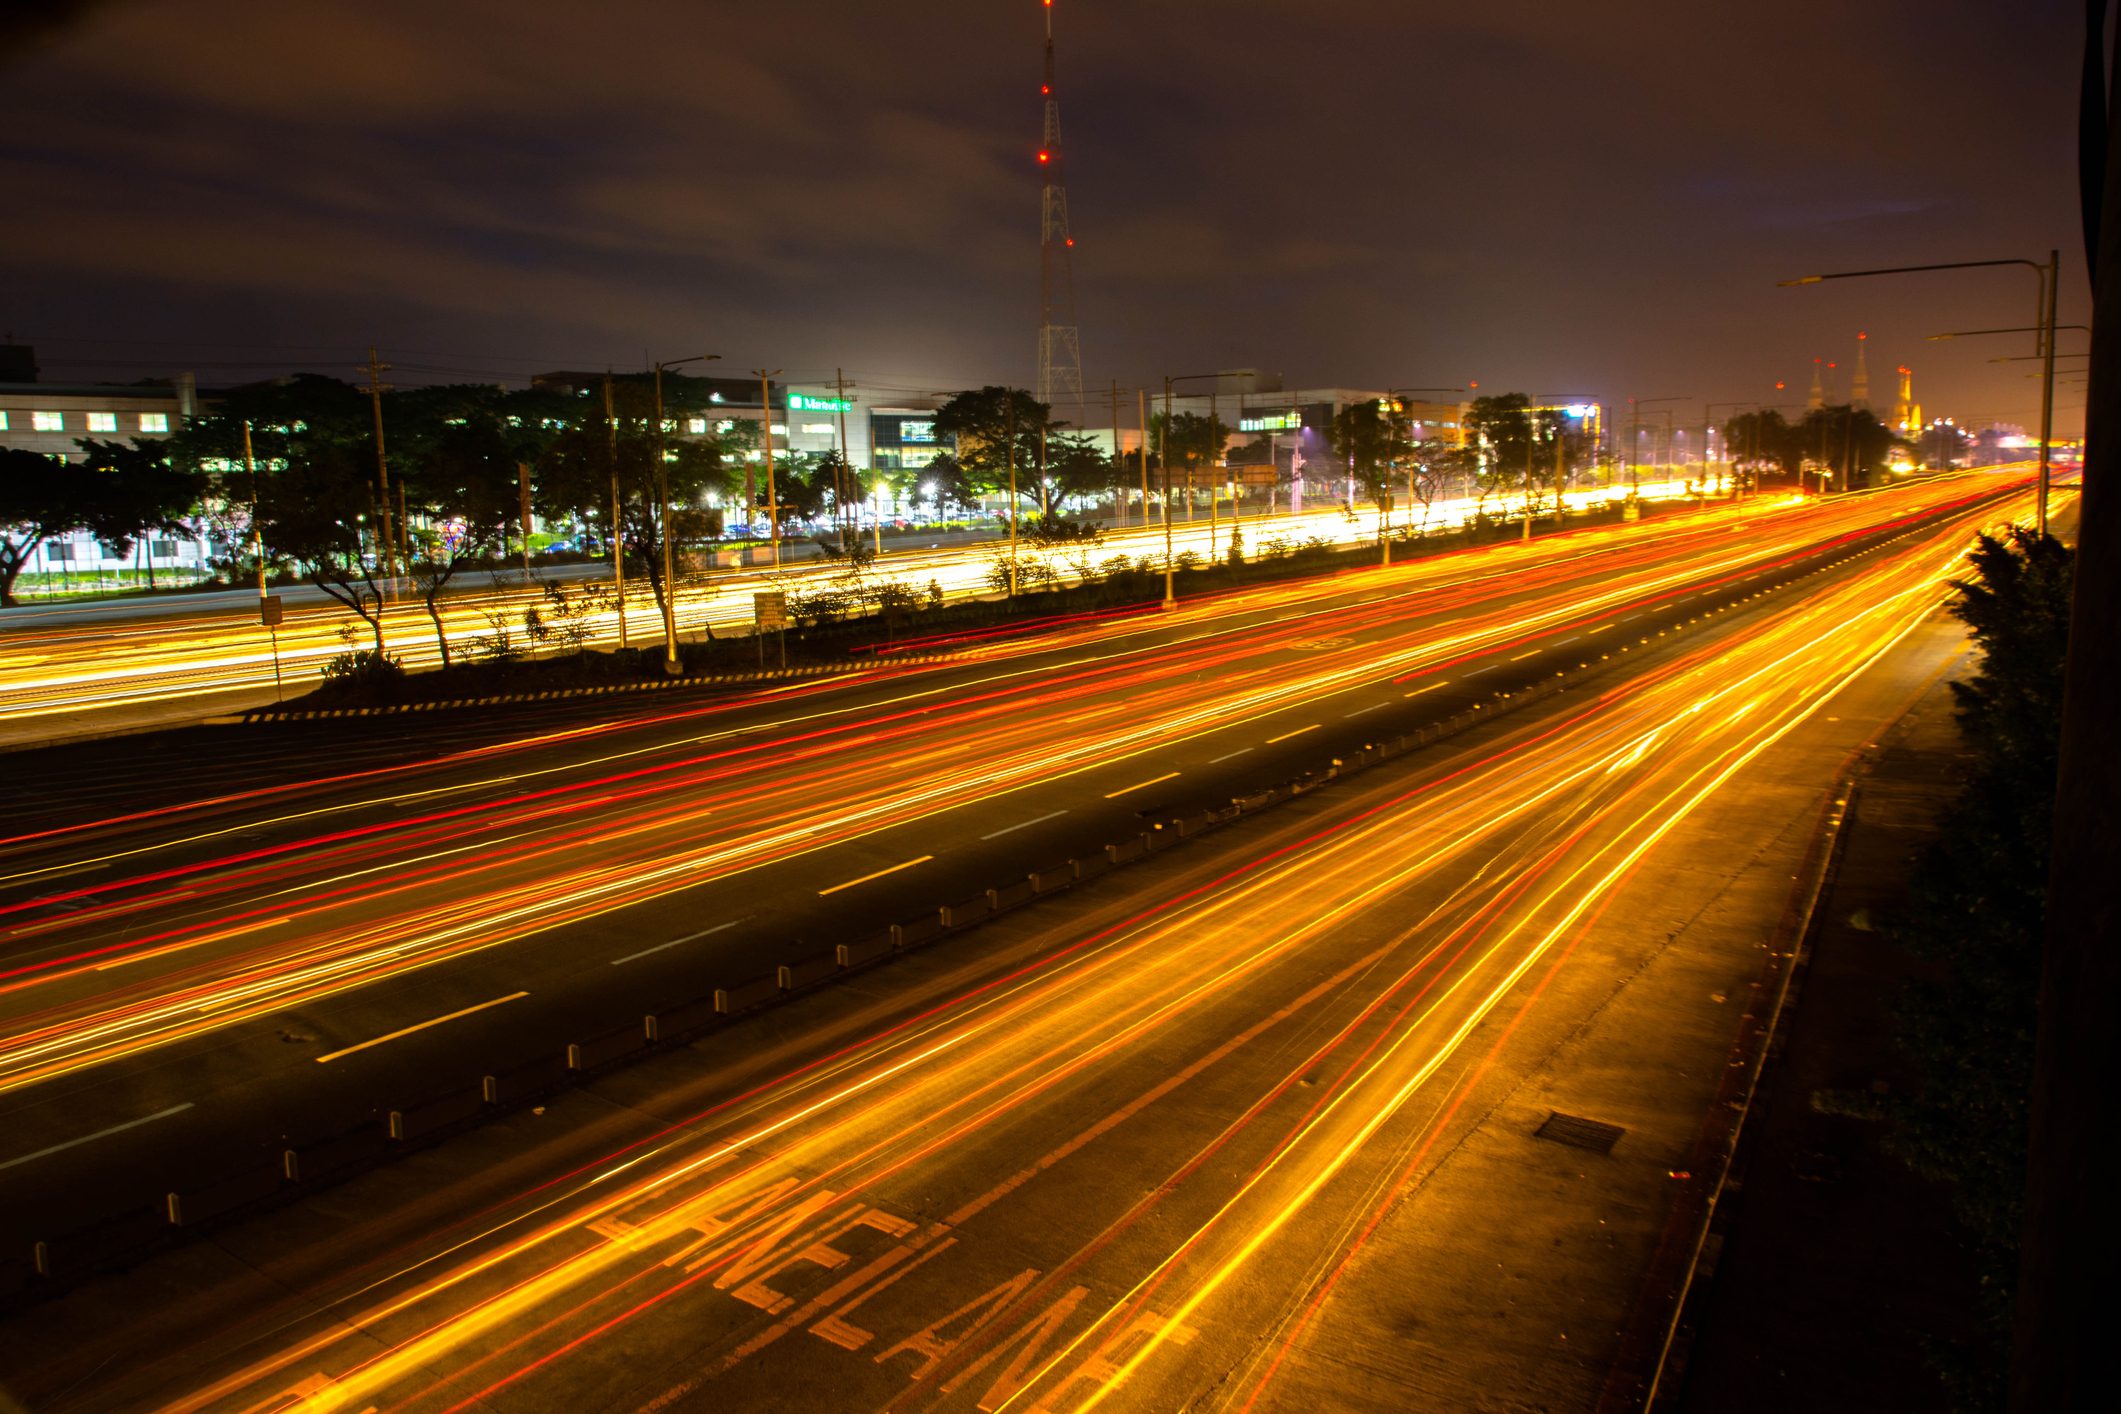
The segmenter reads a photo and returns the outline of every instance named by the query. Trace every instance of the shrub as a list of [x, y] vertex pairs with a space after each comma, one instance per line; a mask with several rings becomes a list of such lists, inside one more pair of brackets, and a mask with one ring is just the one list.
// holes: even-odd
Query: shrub
[[372, 649], [349, 649], [333, 656], [320, 668], [321, 675], [326, 682], [373, 686], [399, 683], [405, 678], [405, 671], [400, 660]]

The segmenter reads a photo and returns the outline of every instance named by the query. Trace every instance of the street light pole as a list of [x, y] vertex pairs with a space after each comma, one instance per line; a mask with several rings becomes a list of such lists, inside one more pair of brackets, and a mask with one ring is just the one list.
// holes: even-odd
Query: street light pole
[[608, 369], [602, 387], [607, 436], [607, 463], [609, 474], [611, 501], [609, 536], [614, 569], [614, 596], [618, 620], [620, 648], [625, 651], [629, 646], [623, 563], [623, 529], [613, 385]]
[[[1188, 375], [1166, 376], [1164, 380], [1164, 424], [1161, 460], [1163, 469], [1164, 528], [1166, 545], [1165, 564], [1166, 593], [1163, 606], [1166, 611], [1176, 610], [1175, 575], [1169, 497], [1171, 493], [1170, 460], [1171, 456], [1169, 444], [1172, 430], [1172, 389], [1176, 383], [1220, 378], [1218, 372]], [[1189, 520], [1191, 510], [1189, 473]]]
[[1009, 489], [1009, 550], [1008, 593], [1012, 600], [1017, 596], [1019, 587], [1018, 534], [1019, 503], [1015, 461], [1016, 440], [1015, 395], [1014, 390], [1007, 390], [1007, 397], [1005, 442]]
[[761, 379], [761, 425], [769, 506], [769, 529], [772, 548], [772, 566], [777, 574], [781, 567], [781, 553], [778, 529], [778, 508], [773, 455], [773, 425], [771, 421], [770, 390], [771, 379], [779, 375], [783, 370], [753, 369], [753, 374]]
[[2056, 301], [2059, 278], [2059, 250], [2051, 248], [2049, 260], [2043, 263], [2020, 258], [1954, 262], [1882, 268], [1804, 276], [1777, 282], [1779, 286], [1809, 285], [1839, 279], [2017, 265], [2033, 270], [2040, 281], [2036, 301], [2036, 322], [2044, 364], [2036, 521], [2038, 534], [2046, 535], [2051, 474], [2051, 457]]
[[654, 366], [654, 414], [655, 456], [660, 519], [659, 526], [662, 545], [663, 606], [666, 675], [677, 676], [681, 671], [677, 650], [675, 601], [674, 556], [666, 456], [662, 374], [665, 370], [689, 363], [719, 359], [719, 355], [708, 354], [658, 362]]
[[[1639, 433], [1639, 408], [1650, 404], [1692, 400], [1692, 395], [1667, 395], [1648, 399], [1630, 398], [1630, 428], [1628, 442], [1630, 488], [1631, 496], [1635, 494], [1638, 486], [1637, 471], [1634, 455], [1638, 449], [1636, 443]], [[1669, 427], [1670, 409], [1664, 409]], [[1669, 456], [1669, 437], [1668, 433], [1668, 452]]]

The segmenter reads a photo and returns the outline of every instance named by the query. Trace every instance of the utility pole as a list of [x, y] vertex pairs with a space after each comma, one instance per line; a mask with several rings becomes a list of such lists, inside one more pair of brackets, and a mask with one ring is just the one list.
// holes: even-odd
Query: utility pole
[[1173, 378], [1166, 376], [1164, 392], [1164, 410], [1165, 418], [1159, 458], [1162, 472], [1162, 515], [1165, 543], [1165, 570], [1166, 590], [1163, 607], [1166, 612], [1176, 610], [1175, 583], [1175, 568], [1173, 560], [1173, 532], [1169, 502], [1171, 487], [1169, 438], [1172, 427], [1172, 407], [1171, 402]]
[[252, 423], [246, 418], [242, 423], [244, 463], [253, 492], [253, 534], [258, 566], [258, 588], [261, 601], [268, 598], [267, 569], [262, 537], [260, 484], [257, 476], [252, 443]]
[[393, 537], [381, 396], [391, 387], [381, 382], [381, 374], [391, 367], [379, 361], [376, 347], [370, 346], [366, 370], [369, 380], [368, 391], [372, 400], [377, 468], [380, 550], [380, 558], [384, 568], [387, 590], [394, 590], [397, 571], [397, 547]]
[[[1173, 425], [1172, 414], [1172, 388], [1175, 383], [1189, 381], [1219, 380], [1219, 373], [1166, 376], [1164, 394], [1165, 423], [1162, 449], [1165, 535], [1166, 545], [1166, 594], [1164, 605], [1165, 610], [1175, 610], [1177, 603], [1175, 595], [1175, 569], [1172, 552], [1172, 534], [1168, 503], [1171, 490], [1169, 440]], [[1187, 474], [1188, 504], [1188, 521], [1191, 517], [1192, 468], [1189, 462]], [[1213, 438], [1213, 416], [1209, 435]]]
[[1522, 541], [1528, 546], [1532, 537], [1532, 523], [1534, 518], [1536, 490], [1536, 473], [1534, 462], [1538, 421], [1535, 409], [1527, 408], [1527, 461], [1525, 517]]
[[1211, 565], [1218, 555], [1217, 498], [1225, 449], [1218, 416], [1217, 401], [1219, 378], [1211, 384], [1210, 401], [1210, 415], [1208, 429], [1211, 445], [1209, 464], [1210, 517], [1211, 539], [1209, 560]]
[[1008, 594], [1013, 601], [1018, 592], [1018, 492], [1015, 461], [1016, 437], [1015, 399], [1013, 390], [1005, 390], [1006, 404], [1006, 422], [1005, 451], [1008, 472], [1009, 492], [1009, 553]]
[[620, 646], [623, 651], [629, 647], [623, 564], [623, 529], [613, 384], [608, 368], [602, 386], [607, 436], [607, 454], [611, 499], [610, 534]]
[[[773, 454], [773, 425], [771, 420], [770, 381], [783, 370], [753, 369], [753, 374], [761, 379], [761, 424], [769, 507], [769, 531], [772, 544], [772, 565], [777, 574], [781, 567], [781, 553], [778, 529], [778, 507]], [[751, 509], [747, 505], [747, 521]]]
[[843, 369], [835, 369], [835, 377], [839, 448], [840, 454], [835, 480], [836, 494], [839, 501], [837, 518], [840, 522], [840, 538], [843, 553], [851, 553], [852, 547], [848, 522], [851, 509], [849, 502], [854, 476], [848, 439], [846, 385]]
[[1141, 506], [1143, 525], [1147, 525], [1147, 510], [1150, 491], [1147, 462], [1148, 438], [1148, 428], [1146, 418], [1146, 387], [1138, 389], [1138, 420], [1140, 425], [1139, 470], [1141, 485]]
[[663, 584], [663, 612], [665, 635], [665, 675], [676, 676], [683, 670], [678, 656], [675, 601], [674, 554], [665, 444], [665, 423], [662, 384], [663, 370], [683, 364], [717, 359], [720, 355], [702, 355], [655, 363], [654, 368], [654, 451], [660, 512]]
[[1123, 528], [1125, 524], [1124, 490], [1118, 475], [1123, 465], [1123, 460], [1118, 419], [1119, 415], [1118, 386], [1115, 378], [1111, 386], [1111, 426], [1113, 441], [1112, 462], [1115, 474], [1114, 485], [1116, 497], [1117, 526]]

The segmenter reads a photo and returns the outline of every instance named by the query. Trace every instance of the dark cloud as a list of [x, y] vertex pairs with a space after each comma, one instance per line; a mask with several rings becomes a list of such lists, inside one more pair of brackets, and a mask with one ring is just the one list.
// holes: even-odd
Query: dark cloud
[[[0, 174], [16, 214], [0, 228], [0, 322], [41, 344], [53, 372], [224, 362], [366, 346], [518, 376], [537, 363], [627, 362], [706, 339], [732, 360], [938, 385], [1029, 378], [1036, 312], [1038, 5], [941, 0], [917, 6], [484, 3], [292, 6], [255, 0], [137, 1], [80, 11], [11, 64]], [[1874, 391], [1911, 360], [1930, 405], [2025, 419], [2033, 386], [1974, 347], [1922, 344], [1937, 329], [2023, 322], [2031, 286], [2000, 274], [1776, 290], [1775, 277], [1817, 269], [2068, 250], [2075, 231], [2072, 142], [2078, 9], [2058, 1], [1886, 0], [1813, 11], [1646, 0], [1619, 6], [1346, 2], [1116, 5], [1060, 0], [1061, 77], [1086, 378], [1142, 381], [1176, 365], [1259, 364], [1308, 384], [1430, 381], [1707, 398], [1761, 396], [1870, 331]]]

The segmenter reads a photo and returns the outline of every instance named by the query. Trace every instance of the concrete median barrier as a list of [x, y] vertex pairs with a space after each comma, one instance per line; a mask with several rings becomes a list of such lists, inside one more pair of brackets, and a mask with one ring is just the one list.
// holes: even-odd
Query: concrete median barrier
[[143, 1255], [169, 1238], [166, 1202], [155, 1202], [126, 1210], [108, 1219], [40, 1241], [32, 1249], [38, 1275], [65, 1282]]
[[269, 1154], [259, 1153], [248, 1163], [223, 1177], [188, 1186], [169, 1196], [174, 1201], [168, 1220], [179, 1225], [196, 1225], [248, 1209], [269, 1200], [282, 1191], [285, 1183], [282, 1165]]
[[405, 1106], [392, 1113], [391, 1137], [401, 1142], [414, 1141], [469, 1123], [481, 1114], [485, 1104], [482, 1085], [466, 1085]]
[[957, 904], [944, 906], [940, 911], [941, 922], [947, 928], [961, 928], [983, 920], [993, 912], [990, 897], [984, 895]]
[[991, 912], [998, 913], [1018, 907], [1030, 901], [1036, 895], [1032, 881], [1028, 878], [997, 888], [990, 888], [986, 895]]

